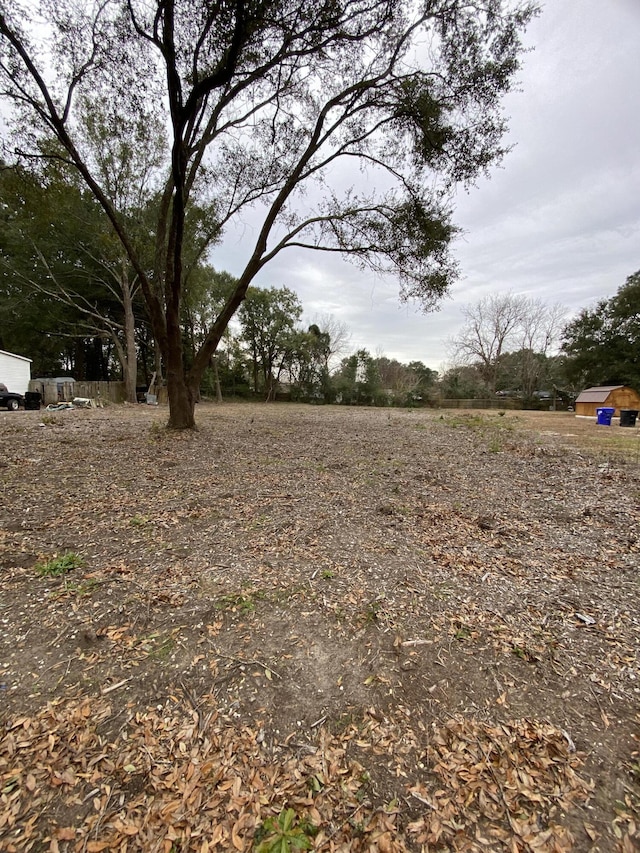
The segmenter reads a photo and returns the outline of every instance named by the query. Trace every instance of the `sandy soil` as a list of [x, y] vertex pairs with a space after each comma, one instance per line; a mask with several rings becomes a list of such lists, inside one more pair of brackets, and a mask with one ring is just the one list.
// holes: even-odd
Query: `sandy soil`
[[[7, 851], [194, 850], [276, 850], [283, 840], [320, 850], [498, 851], [635, 850], [640, 844], [638, 522], [640, 515], [640, 432], [559, 413], [376, 410], [284, 405], [201, 405], [195, 434], [168, 434], [163, 410], [144, 406], [58, 412], [0, 412], [0, 569], [2, 580], [0, 607], [0, 848]], [[56, 575], [50, 561], [70, 554], [82, 564]]]

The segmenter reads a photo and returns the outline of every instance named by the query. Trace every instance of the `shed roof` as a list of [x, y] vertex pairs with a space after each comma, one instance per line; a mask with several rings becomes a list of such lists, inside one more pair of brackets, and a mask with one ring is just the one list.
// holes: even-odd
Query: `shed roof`
[[9, 351], [0, 350], [0, 355], [3, 355], [23, 361], [32, 362], [32, 359], [13, 353], [7, 352]]
[[582, 391], [576, 399], [576, 403], [598, 403], [605, 402], [612, 391], [626, 387], [622, 385], [617, 385], [615, 386], [598, 386], [589, 388]]

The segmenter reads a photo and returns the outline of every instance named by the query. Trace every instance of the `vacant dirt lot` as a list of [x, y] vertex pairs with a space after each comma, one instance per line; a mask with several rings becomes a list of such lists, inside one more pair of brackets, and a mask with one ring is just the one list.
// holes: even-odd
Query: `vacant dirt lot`
[[640, 848], [639, 596], [640, 432], [561, 414], [439, 412], [229, 404], [200, 407], [196, 434], [169, 434], [162, 428], [167, 412], [149, 407], [0, 414], [0, 739], [0, 848], [4, 851], [179, 851], [316, 849], [330, 851], [631, 851]]

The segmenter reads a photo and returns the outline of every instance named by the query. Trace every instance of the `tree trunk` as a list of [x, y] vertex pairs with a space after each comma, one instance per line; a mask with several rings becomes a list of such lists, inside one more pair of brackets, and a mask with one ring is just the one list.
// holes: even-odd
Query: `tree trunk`
[[179, 320], [179, 298], [173, 293], [171, 301], [167, 300], [168, 304], [166, 311], [167, 317], [167, 345], [165, 357], [165, 362], [169, 408], [169, 417], [168, 428], [176, 430], [195, 429], [195, 404], [198, 397], [199, 387], [199, 381], [192, 383], [188, 383], [184, 368], [182, 341], [182, 331]]
[[157, 388], [164, 384], [162, 356], [161, 351], [156, 339], [154, 337], [154, 382]]
[[124, 376], [126, 396], [127, 403], [137, 403], [137, 365], [135, 349], [135, 344], [134, 349], [133, 356], [130, 354], [128, 355], [124, 371]]
[[127, 403], [137, 403], [136, 387], [137, 383], [137, 351], [135, 339], [135, 321], [132, 298], [131, 287], [126, 276], [126, 272], [123, 268], [121, 284], [123, 298], [124, 316], [124, 327], [126, 358], [122, 365], [126, 390]]
[[216, 396], [216, 400], [218, 403], [222, 403], [223, 399], [220, 382], [218, 364], [218, 358], [216, 354], [212, 358], [212, 364], [214, 375], [214, 380]]
[[167, 372], [167, 387], [169, 403], [169, 417], [168, 428], [177, 430], [190, 429], [195, 429], [195, 411], [196, 393], [188, 387], [182, 370], [176, 371], [169, 368]]

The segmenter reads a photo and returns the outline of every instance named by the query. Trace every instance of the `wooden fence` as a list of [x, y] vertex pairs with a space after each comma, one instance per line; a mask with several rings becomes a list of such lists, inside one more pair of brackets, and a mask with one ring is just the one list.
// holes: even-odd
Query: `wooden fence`
[[121, 403], [126, 400], [126, 390], [125, 383], [121, 381], [76, 381], [74, 384], [74, 396], [82, 398], [90, 398], [97, 401], [100, 400], [104, 402]]
[[522, 409], [523, 405], [522, 400], [517, 399], [500, 397], [501, 398], [471, 399], [444, 399], [440, 400], [435, 404], [439, 408], [447, 408], [456, 409], [460, 408], [467, 409], [496, 409], [500, 410], [513, 409]]
[[65, 377], [58, 379], [32, 379], [29, 384], [29, 391], [38, 392], [42, 395], [42, 404], [46, 406], [64, 402], [70, 402], [74, 397], [89, 398], [107, 403], [123, 403], [126, 399], [125, 383], [120, 381], [76, 381], [70, 378]]

